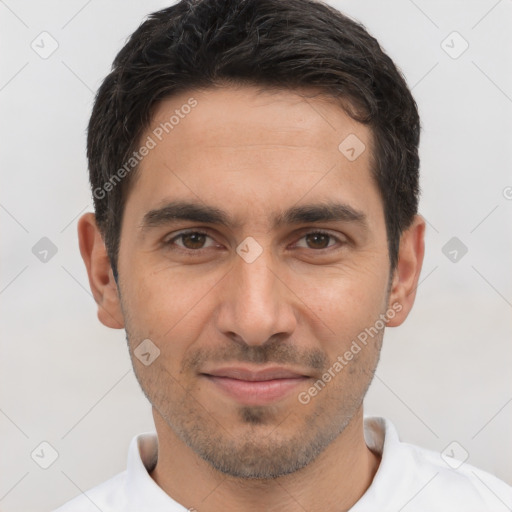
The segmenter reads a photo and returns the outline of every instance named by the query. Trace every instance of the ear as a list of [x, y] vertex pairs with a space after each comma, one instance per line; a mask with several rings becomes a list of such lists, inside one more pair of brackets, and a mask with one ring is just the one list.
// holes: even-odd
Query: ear
[[[413, 306], [424, 256], [424, 243], [425, 221], [422, 216], [416, 215], [410, 227], [402, 233], [399, 250], [398, 262], [393, 274], [393, 278], [388, 303], [388, 308], [392, 307], [397, 312], [395, 316], [387, 321], [387, 326], [394, 327], [402, 324], [407, 317]], [[401, 304], [401, 308], [397, 307]]]
[[94, 213], [86, 213], [79, 219], [78, 226], [78, 234], [80, 251], [87, 270], [91, 290], [94, 298], [98, 306], [98, 317], [101, 323], [108, 327], [116, 329], [124, 328], [124, 321], [122, 313], [117, 285], [114, 279], [112, 270], [104, 242], [96, 222]]

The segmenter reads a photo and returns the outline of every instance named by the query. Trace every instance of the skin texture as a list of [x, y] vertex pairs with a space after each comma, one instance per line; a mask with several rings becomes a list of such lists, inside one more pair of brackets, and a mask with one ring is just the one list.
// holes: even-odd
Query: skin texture
[[[80, 246], [101, 322], [112, 328], [125, 328], [135, 373], [151, 404], [159, 440], [158, 462], [151, 476], [174, 500], [200, 511], [228, 510], [341, 510], [350, 508], [369, 487], [379, 465], [379, 456], [368, 449], [363, 438], [363, 400], [379, 358], [383, 328], [306, 404], [299, 402], [298, 393], [307, 391], [350, 347], [354, 339], [395, 305], [394, 313], [387, 326], [401, 325], [412, 307], [424, 254], [424, 220], [419, 214], [401, 239], [398, 267], [390, 274], [383, 204], [370, 172], [372, 139], [370, 129], [352, 120], [333, 100], [303, 95], [312, 91], [266, 91], [246, 86], [191, 91], [161, 102], [142, 141], [192, 97], [198, 104], [145, 156], [127, 198], [121, 234], [118, 290], [93, 213], [83, 215], [78, 224]], [[281, 366], [303, 376], [290, 393], [263, 406], [239, 402], [202, 374], [224, 366], [241, 366], [253, 369]], [[222, 209], [237, 221], [231, 226], [186, 220], [178, 220], [144, 228], [144, 215], [178, 199]], [[365, 214], [366, 224], [345, 220], [273, 225], [274, 218], [289, 208], [330, 202], [341, 202]], [[349, 161], [337, 147], [350, 134], [355, 134], [367, 147], [355, 161]], [[161, 351], [158, 357], [146, 367], [132, 351], [147, 338]], [[253, 237], [263, 252], [249, 264], [235, 250], [248, 237]], [[176, 237], [187, 229], [203, 231], [208, 236]], [[314, 236], [319, 229], [331, 236]]]

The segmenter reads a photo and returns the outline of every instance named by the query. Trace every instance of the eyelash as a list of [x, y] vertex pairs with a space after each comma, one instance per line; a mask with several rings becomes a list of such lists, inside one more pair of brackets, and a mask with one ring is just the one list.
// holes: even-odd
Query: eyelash
[[[199, 254], [203, 251], [212, 247], [196, 249], [189, 249], [177, 246], [177, 248], [173, 247], [175, 241], [189, 234], [197, 234], [204, 235], [210, 238], [212, 238], [209, 233], [200, 229], [184, 230], [170, 239], [163, 241], [163, 245], [171, 250], [175, 250], [191, 254]], [[318, 234], [325, 235], [334, 240], [341, 246], [346, 244], [348, 242], [342, 240], [328, 232], [320, 229], [316, 229], [305, 233], [298, 239], [301, 240], [307, 236], [313, 234]], [[329, 246], [321, 249], [310, 249], [313, 251], [320, 253], [326, 250], [331, 249], [335, 246]]]

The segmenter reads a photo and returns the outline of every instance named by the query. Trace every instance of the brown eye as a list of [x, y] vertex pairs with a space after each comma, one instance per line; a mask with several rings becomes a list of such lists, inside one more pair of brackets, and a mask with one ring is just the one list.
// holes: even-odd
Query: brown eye
[[198, 252], [203, 249], [211, 248], [215, 245], [213, 240], [207, 233], [199, 231], [186, 231], [164, 241], [165, 246], [171, 249], [178, 249]]
[[305, 237], [309, 247], [315, 249], [323, 249], [329, 247], [329, 242], [332, 237], [324, 233], [311, 233], [305, 236]]
[[327, 232], [319, 231], [312, 231], [302, 236], [300, 241], [295, 245], [300, 248], [318, 250], [327, 249], [339, 245], [339, 246], [343, 245], [343, 240], [341, 240], [337, 237]]
[[188, 249], [199, 249], [203, 248], [205, 242], [207, 237], [205, 234], [196, 232], [192, 232], [194, 233], [189, 233], [183, 234], [178, 237], [182, 240], [183, 246]]

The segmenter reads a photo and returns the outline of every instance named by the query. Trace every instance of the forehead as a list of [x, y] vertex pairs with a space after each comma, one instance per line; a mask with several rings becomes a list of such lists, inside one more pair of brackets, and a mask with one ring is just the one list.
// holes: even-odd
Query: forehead
[[169, 200], [190, 200], [222, 208], [231, 205], [240, 219], [247, 215], [273, 218], [286, 207], [303, 202], [310, 204], [318, 200], [349, 203], [356, 209], [365, 210], [370, 218], [382, 214], [379, 192], [370, 173], [372, 154], [372, 135], [369, 128], [351, 119], [334, 100], [312, 95], [310, 91], [261, 90], [255, 87], [223, 87], [183, 93], [160, 103], [147, 130], [141, 138], [141, 145], [151, 139], [152, 148], [139, 164], [137, 179], [127, 198], [127, 205], [136, 209], [139, 219], [148, 211]]
[[[327, 97], [311, 89], [291, 91], [280, 89], [269, 90], [250, 86], [240, 87], [222, 87], [184, 93], [161, 102], [156, 109], [148, 133], [163, 129], [164, 143], [189, 148], [241, 148], [246, 154], [251, 148], [258, 153], [263, 145], [322, 152], [337, 149], [343, 137], [352, 133], [371, 144], [371, 131], [348, 116], [334, 98]], [[187, 108], [192, 102], [196, 106]]]

